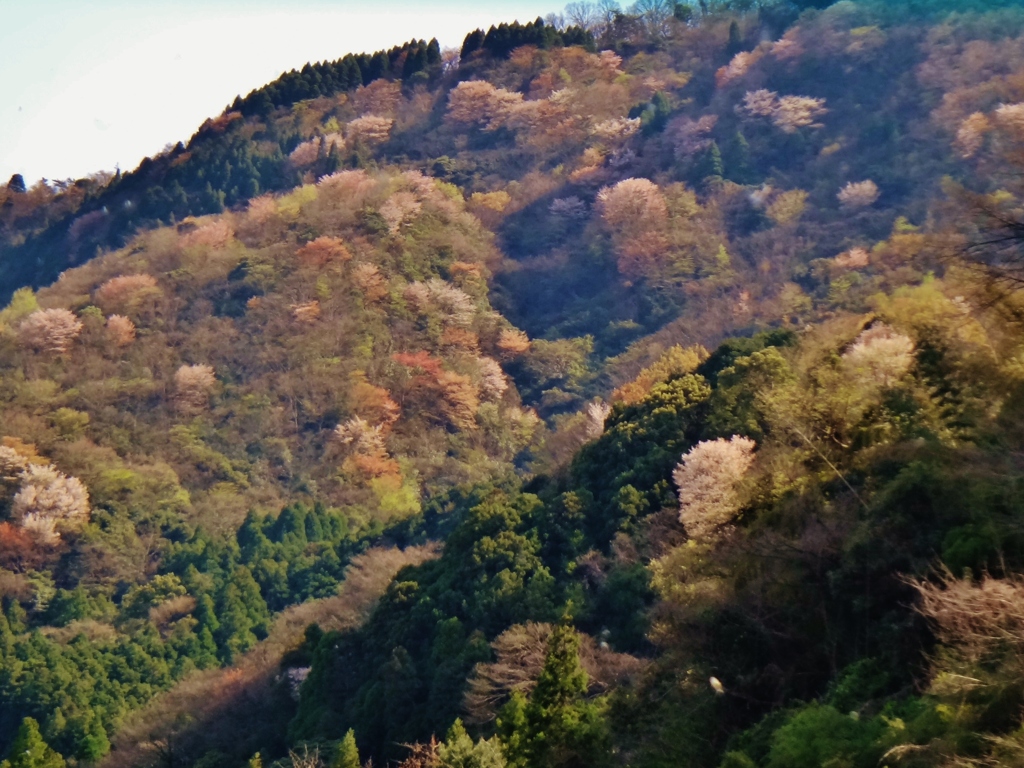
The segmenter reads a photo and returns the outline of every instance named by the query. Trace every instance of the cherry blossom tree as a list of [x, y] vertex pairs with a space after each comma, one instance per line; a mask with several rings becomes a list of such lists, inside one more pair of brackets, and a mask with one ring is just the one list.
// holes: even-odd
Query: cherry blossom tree
[[881, 388], [894, 386], [910, 370], [914, 363], [915, 346], [913, 341], [907, 336], [882, 323], [877, 323], [862, 332], [842, 356], [843, 362], [849, 373], [866, 384]]
[[136, 326], [130, 319], [122, 315], [114, 314], [107, 318], [105, 328], [107, 339], [116, 347], [125, 347], [130, 345], [136, 339]]
[[149, 299], [161, 293], [156, 280], [152, 275], [141, 273], [140, 274], [122, 275], [109, 279], [97, 288], [94, 294], [94, 302], [108, 312], [128, 313], [135, 310]]
[[739, 507], [740, 501], [737, 491], [737, 485], [752, 464], [756, 445], [753, 440], [738, 435], [731, 438], [700, 442], [684, 455], [672, 474], [677, 487], [680, 506], [679, 519], [692, 539], [706, 539], [714, 535], [717, 530], [731, 522]]
[[840, 204], [847, 209], [855, 209], [867, 207], [875, 203], [880, 195], [880, 191], [875, 183], [869, 180], [858, 182], [848, 182], [837, 195]]
[[174, 376], [174, 401], [178, 408], [183, 411], [198, 410], [207, 407], [209, 395], [216, 384], [213, 367], [203, 364], [190, 365], [184, 364], [179, 367]]
[[604, 222], [610, 228], [618, 259], [619, 272], [630, 278], [643, 277], [652, 271], [654, 264], [668, 246], [665, 233], [668, 217], [668, 207], [664, 196], [656, 184], [644, 178], [631, 178], [618, 182], [615, 186], [602, 188], [597, 198]]
[[20, 475], [21, 485], [13, 500], [12, 514], [22, 527], [34, 534], [45, 543], [54, 543], [60, 539], [59, 528], [70, 529], [79, 528], [88, 522], [90, 512], [88, 491], [78, 478], [66, 476], [51, 465], [28, 464]]
[[71, 311], [61, 308], [34, 311], [22, 322], [18, 329], [20, 341], [27, 347], [40, 351], [55, 354], [65, 353], [82, 331], [83, 325]]
[[384, 143], [389, 139], [394, 119], [377, 115], [365, 115], [349, 122], [346, 127], [346, 134], [348, 141], [352, 144], [361, 143], [368, 146], [374, 146]]

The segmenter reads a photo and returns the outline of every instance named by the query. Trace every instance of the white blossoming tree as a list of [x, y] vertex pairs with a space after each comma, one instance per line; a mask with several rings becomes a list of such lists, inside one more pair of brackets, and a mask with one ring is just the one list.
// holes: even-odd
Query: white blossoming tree
[[61, 354], [67, 351], [83, 330], [83, 325], [71, 311], [61, 308], [37, 310], [29, 315], [19, 326], [19, 336], [23, 345], [36, 350], [53, 354]]
[[752, 464], [756, 445], [753, 440], [738, 435], [731, 438], [700, 442], [684, 455], [672, 474], [677, 487], [680, 506], [679, 518], [691, 538], [696, 540], [707, 539], [723, 526], [731, 522], [739, 508], [740, 499], [737, 493], [737, 485]]
[[21, 485], [13, 500], [12, 516], [23, 528], [33, 533], [43, 542], [52, 544], [60, 539], [60, 529], [78, 529], [88, 521], [90, 512], [88, 490], [78, 478], [66, 476], [51, 465], [28, 464], [20, 475]]

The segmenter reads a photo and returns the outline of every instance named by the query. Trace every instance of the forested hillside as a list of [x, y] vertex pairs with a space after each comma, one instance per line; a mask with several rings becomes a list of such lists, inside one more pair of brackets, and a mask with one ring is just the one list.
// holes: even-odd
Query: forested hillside
[[190, 139], [130, 171], [55, 185], [12, 179], [0, 198], [0, 410], [0, 748], [11, 768], [96, 764], [112, 768], [356, 768], [369, 762], [414, 768], [951, 766], [1024, 764], [1024, 300], [1019, 291], [1024, 268], [1024, 8], [1015, 2], [652, 3], [573, 5], [547, 19], [471, 32], [458, 52], [425, 41], [305, 67], [236, 100]]

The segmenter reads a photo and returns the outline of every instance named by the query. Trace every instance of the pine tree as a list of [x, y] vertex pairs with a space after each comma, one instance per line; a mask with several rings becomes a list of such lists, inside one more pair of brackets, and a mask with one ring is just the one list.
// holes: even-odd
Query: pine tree
[[441, 51], [438, 39], [434, 38], [429, 43], [426, 52], [426, 58], [428, 66], [433, 66], [439, 64], [441, 61]]
[[85, 729], [85, 733], [79, 741], [77, 751], [77, 757], [81, 760], [92, 763], [97, 761], [109, 752], [111, 746], [105, 729], [97, 716], [93, 716]]
[[237, 586], [239, 596], [245, 608], [253, 630], [259, 639], [263, 639], [268, 633], [271, 619], [270, 612], [265, 601], [262, 596], [258, 583], [254, 579], [250, 570], [242, 565], [236, 569], [232, 582]]
[[17, 634], [24, 633], [27, 629], [27, 613], [18, 600], [10, 599], [5, 609], [5, 614], [8, 624], [8, 626], [12, 633]]
[[528, 704], [523, 694], [519, 691], [514, 691], [507, 702], [502, 708], [497, 719], [497, 734], [503, 746], [510, 768], [530, 768], [529, 732], [527, 718], [527, 710]]
[[239, 655], [253, 647], [258, 640], [253, 631], [253, 624], [239, 589], [234, 583], [229, 583], [218, 597], [217, 612], [220, 622], [220, 629], [215, 635], [224, 662], [230, 663]]
[[360, 768], [361, 764], [358, 750], [355, 738], [354, 730], [349, 729], [340, 743], [334, 758], [331, 763], [330, 768]]
[[194, 615], [198, 622], [199, 635], [203, 629], [213, 634], [219, 629], [220, 623], [217, 617], [213, 600], [209, 594], [202, 594], [198, 599], [196, 608]]
[[438, 747], [438, 768], [505, 768], [506, 762], [499, 743], [496, 739], [473, 741], [465, 729], [461, 720], [457, 719], [448, 732], [445, 742]]
[[692, 173], [694, 180], [698, 182], [706, 180], [720, 180], [724, 174], [724, 166], [720, 149], [716, 141], [712, 141], [710, 145], [697, 162]]
[[607, 754], [607, 733], [598, 703], [585, 701], [588, 679], [579, 659], [579, 638], [566, 616], [554, 630], [549, 641], [545, 664], [528, 703], [524, 707], [521, 698], [514, 695], [503, 711], [498, 726], [510, 766], [526, 768], [557, 768], [580, 765], [592, 766], [599, 765]]
[[389, 73], [390, 65], [389, 59], [385, 52], [379, 51], [372, 58], [369, 65], [369, 80], [371, 81], [383, 77]]
[[66, 763], [63, 757], [46, 744], [41, 735], [37, 721], [31, 718], [25, 718], [22, 723], [12, 744], [9, 758], [0, 763], [0, 768], [65, 768]]
[[15, 635], [5, 614], [0, 613], [0, 666], [6, 669], [8, 660], [13, 656], [15, 649]]
[[197, 643], [198, 647], [196, 652], [192, 659], [198, 667], [202, 669], [218, 667], [217, 648], [216, 642], [209, 626], [202, 626], [197, 633], [198, 642]]
[[470, 55], [481, 49], [485, 39], [485, 34], [482, 30], [478, 29], [466, 35], [460, 54], [462, 60], [466, 60]]
[[732, 20], [729, 27], [729, 34], [726, 52], [728, 57], [731, 58], [741, 51], [743, 47], [742, 37], [736, 20]]

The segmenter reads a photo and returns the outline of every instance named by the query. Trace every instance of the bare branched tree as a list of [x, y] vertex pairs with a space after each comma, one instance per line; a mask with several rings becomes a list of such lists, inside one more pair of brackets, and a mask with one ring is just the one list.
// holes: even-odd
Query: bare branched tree
[[908, 583], [917, 590], [920, 600], [917, 611], [930, 621], [939, 640], [948, 647], [953, 649], [966, 661], [973, 663], [989, 660], [993, 654], [1010, 653], [1024, 665], [1024, 579], [1017, 577], [1001, 579], [986, 576], [976, 581], [970, 578], [958, 578], [945, 569], [935, 581], [908, 579]]
[[570, 25], [577, 26], [592, 32], [594, 32], [601, 21], [601, 14], [597, 4], [586, 2], [572, 2], [567, 4], [564, 10], [565, 18]]
[[[552, 630], [551, 624], [529, 622], [524, 625], [514, 625], [496, 638], [492, 645], [496, 658], [495, 662], [476, 665], [468, 683], [468, 688], [463, 701], [467, 722], [478, 724], [492, 721], [502, 705], [514, 691], [530, 694], [543, 668], [548, 651], [548, 643]], [[627, 654], [616, 653], [587, 635], [580, 635], [580, 660], [589, 678], [589, 693], [597, 695], [613, 684], [621, 682], [639, 673], [645, 664], [640, 660]]]
[[960, 187], [947, 190], [960, 215], [954, 216], [960, 225], [959, 237], [953, 240], [947, 254], [977, 273], [997, 287], [1013, 291], [1024, 288], [1024, 208], [1015, 196], [1000, 194], [979, 194]]

